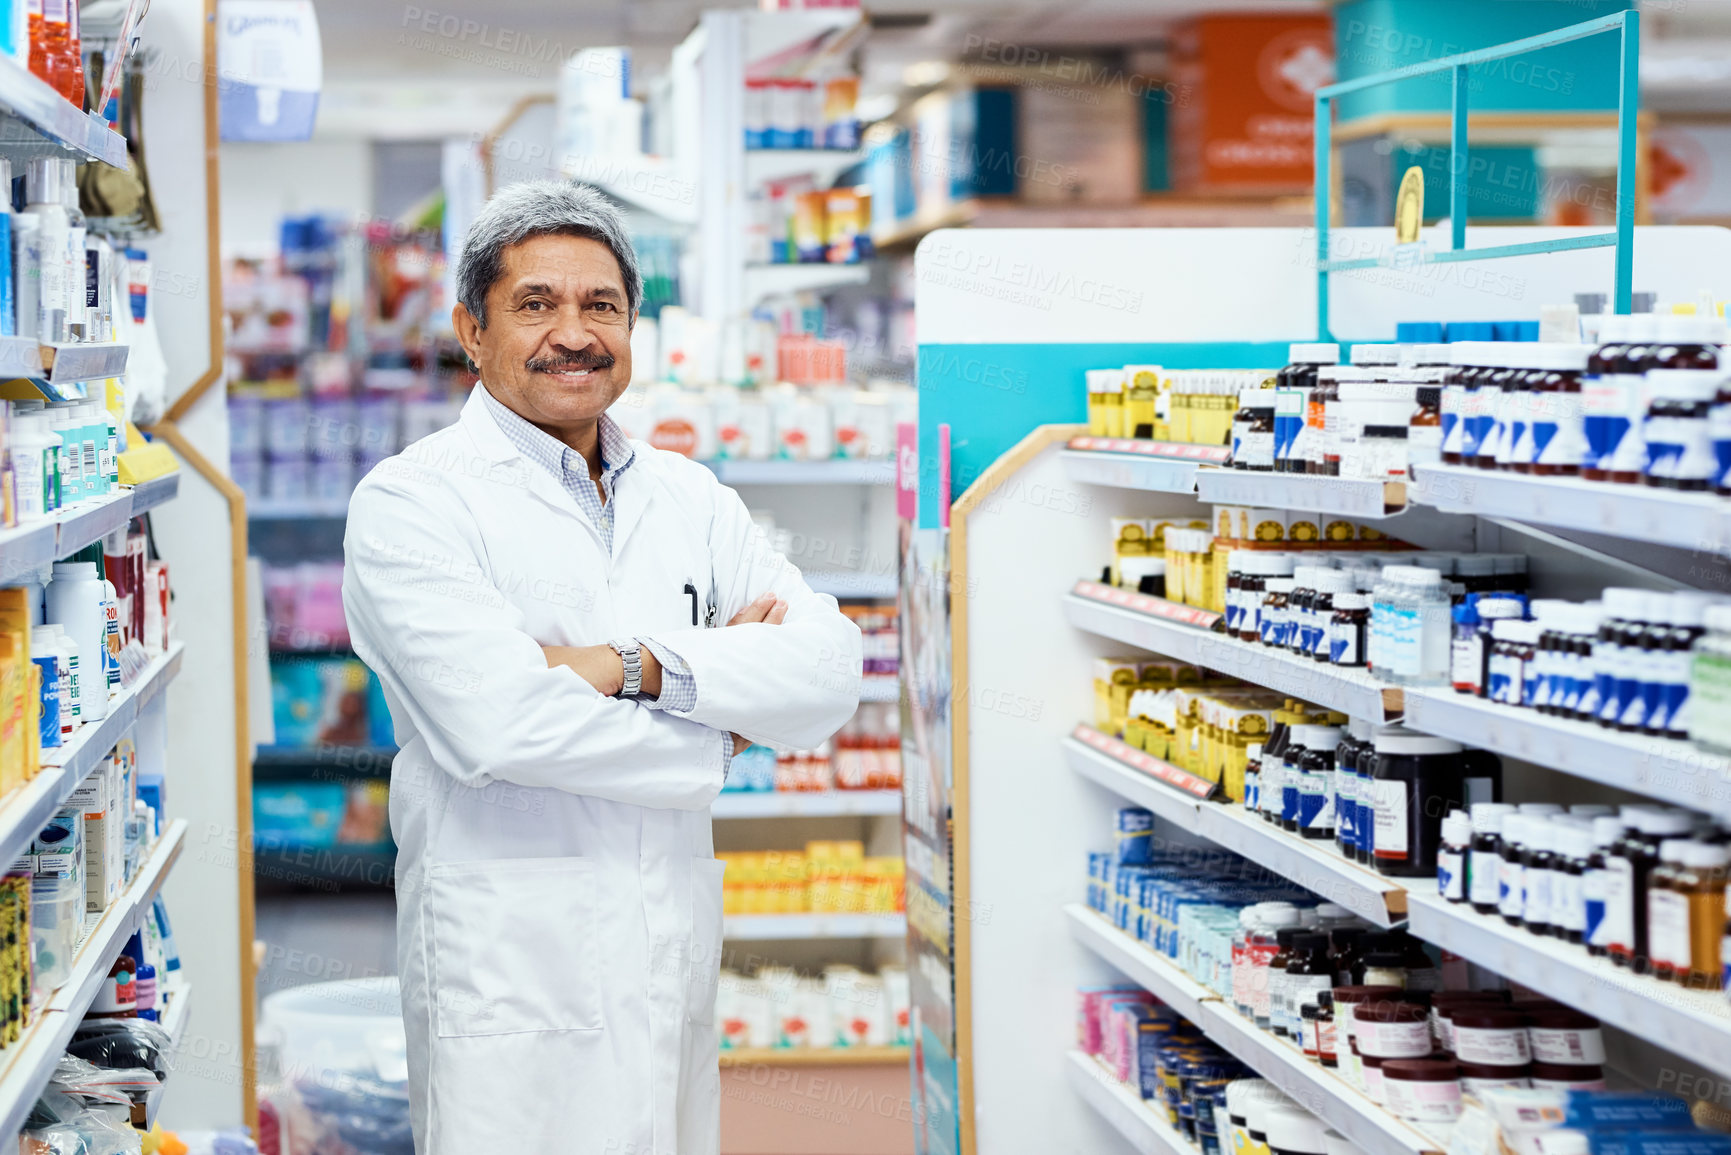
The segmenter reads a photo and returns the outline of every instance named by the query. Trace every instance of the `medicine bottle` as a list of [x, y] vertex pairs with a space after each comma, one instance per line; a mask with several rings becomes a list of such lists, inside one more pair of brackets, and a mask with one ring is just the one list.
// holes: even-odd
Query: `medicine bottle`
[[1647, 906], [1650, 876], [1659, 864], [1659, 851], [1664, 840], [1685, 838], [1694, 822], [1686, 812], [1663, 811], [1645, 807], [1629, 807], [1622, 816], [1634, 825], [1608, 852], [1606, 864], [1606, 919], [1611, 925], [1609, 953], [1613, 963], [1644, 974], [1650, 969]]
[[1225, 581], [1224, 628], [1228, 636], [1236, 636], [1238, 623], [1243, 613], [1243, 585], [1246, 568], [1249, 564], [1250, 551], [1234, 549], [1226, 552], [1227, 569]]
[[1362, 926], [1337, 927], [1330, 932], [1330, 958], [1337, 986], [1347, 986], [1362, 982], [1363, 943], [1369, 932]]
[[1516, 706], [1523, 705], [1526, 665], [1533, 656], [1534, 648], [1525, 642], [1529, 623], [1510, 618], [1491, 621], [1491, 643], [1486, 664], [1485, 697], [1494, 702]]
[[1274, 421], [1275, 443], [1274, 471], [1279, 472], [1305, 472], [1305, 460], [1301, 457], [1295, 461], [1292, 454], [1293, 447], [1306, 423], [1311, 396], [1318, 384], [1317, 371], [1320, 366], [1337, 364], [1339, 357], [1339, 346], [1332, 343], [1294, 343], [1289, 350], [1289, 364], [1277, 373]]
[[1307, 727], [1308, 733], [1304, 742], [1305, 752], [1298, 767], [1301, 774], [1297, 832], [1305, 839], [1317, 841], [1333, 839], [1336, 820], [1334, 802], [1335, 751], [1339, 740], [1339, 731], [1334, 727]]
[[1723, 376], [1718, 370], [1657, 370], [1647, 374], [1647, 385], [1651, 398], [1642, 430], [1646, 455], [1642, 479], [1648, 486], [1689, 491], [1703, 491], [1711, 486], [1715, 471], [1715, 461], [1708, 415]]
[[1317, 1059], [1322, 1068], [1335, 1069], [1339, 1066], [1337, 1033], [1332, 990], [1319, 990], [1316, 995], [1316, 1029]]
[[1500, 389], [1495, 420], [1492, 427], [1491, 441], [1494, 447], [1491, 466], [1499, 470], [1512, 472], [1516, 447], [1523, 436], [1530, 417], [1529, 398], [1531, 394], [1532, 354], [1537, 347], [1515, 342], [1503, 355], [1508, 372], [1499, 378]]
[[1407, 449], [1409, 462], [1414, 465], [1435, 463], [1441, 460], [1443, 435], [1441, 405], [1442, 385], [1420, 385], [1417, 390], [1417, 408], [1408, 422]]
[[1689, 739], [1698, 745], [1719, 753], [1731, 753], [1731, 604], [1717, 604], [1705, 608], [1704, 617], [1705, 634], [1692, 647], [1689, 681], [1690, 703], [1683, 720]]
[[1295, 957], [1294, 945], [1299, 935], [1308, 933], [1298, 926], [1290, 925], [1275, 930], [1277, 951], [1267, 964], [1267, 981], [1268, 1005], [1265, 1013], [1262, 1005], [1258, 1003], [1256, 1022], [1258, 1027], [1284, 1037], [1288, 1034], [1286, 1002], [1287, 988], [1287, 968]]
[[1087, 407], [1090, 434], [1095, 437], [1120, 438], [1126, 436], [1123, 425], [1124, 403], [1124, 375], [1122, 369], [1097, 369], [1086, 371]]
[[1585, 924], [1584, 878], [1593, 848], [1592, 827], [1588, 824], [1571, 822], [1558, 828], [1552, 878], [1550, 932], [1554, 936], [1576, 944], [1583, 943]]
[[1450, 812], [1442, 823], [1437, 872], [1439, 894], [1446, 901], [1460, 903], [1466, 902], [1466, 862], [1472, 835], [1468, 812], [1456, 809]]
[[1582, 390], [1591, 349], [1577, 345], [1541, 346], [1544, 369], [1535, 382], [1534, 411], [1532, 431], [1533, 453], [1530, 465], [1517, 467], [1538, 476], [1571, 476], [1579, 473], [1586, 450]]
[[1374, 841], [1372, 854], [1377, 871], [1390, 876], [1434, 877], [1442, 816], [1462, 803], [1461, 745], [1454, 742], [1391, 726], [1374, 738]]
[[1366, 663], [1366, 653], [1370, 618], [1369, 599], [1365, 594], [1342, 592], [1333, 595], [1334, 612], [1330, 620], [1328, 632], [1328, 659], [1332, 664], [1345, 667], [1363, 667]]
[[1518, 812], [1505, 815], [1502, 827], [1498, 857], [1498, 894], [1497, 913], [1508, 924], [1518, 926], [1522, 920], [1525, 895], [1525, 864], [1527, 848], [1527, 824], [1531, 817]]
[[1503, 397], [1516, 375], [1516, 369], [1511, 365], [1512, 349], [1503, 349], [1494, 354], [1496, 362], [1480, 380], [1475, 414], [1478, 437], [1476, 452], [1469, 464], [1481, 469], [1496, 469], [1498, 461], [1499, 447], [1502, 443], [1498, 433], [1504, 432], [1507, 413]]
[[1286, 980], [1283, 989], [1287, 1034], [1297, 1039], [1301, 1037], [1302, 1023], [1301, 1010], [1306, 1003], [1314, 1004], [1318, 992], [1331, 990], [1334, 980], [1333, 966], [1328, 954], [1329, 938], [1326, 933], [1310, 932], [1294, 936], [1292, 947], [1293, 956], [1286, 965]]
[[1636, 314], [1630, 317], [1632, 335], [1623, 362], [1625, 370], [1619, 404], [1627, 415], [1627, 423], [1612, 452], [1607, 480], [1620, 484], [1636, 484], [1641, 480], [1646, 460], [1644, 423], [1646, 390], [1645, 375], [1655, 369], [1700, 367], [1692, 363], [1692, 351], [1670, 364], [1659, 356], [1663, 347], [1657, 335], [1662, 321], [1657, 316]]
[[1275, 577], [1264, 580], [1265, 596], [1261, 607], [1258, 625], [1261, 644], [1279, 648], [1283, 645], [1289, 620], [1288, 610], [1289, 600], [1295, 585], [1295, 579], [1288, 577]]
[[1717, 989], [1720, 984], [1720, 946], [1725, 904], [1724, 899], [1728, 878], [1727, 864], [1731, 859], [1731, 853], [1725, 845], [1694, 841], [1686, 845], [1682, 871], [1674, 888], [1687, 899], [1689, 908], [1689, 936], [1688, 965], [1686, 971], [1679, 956], [1673, 980], [1695, 989]]
[[1721, 496], [1731, 495], [1731, 375], [1720, 384], [1715, 394], [1713, 405], [1709, 413], [1709, 429], [1715, 456], [1715, 473], [1712, 488], [1715, 493]]
[[1257, 472], [1272, 472], [1274, 464], [1275, 424], [1274, 392], [1270, 390], [1257, 390], [1248, 410], [1243, 438], [1242, 466], [1239, 465], [1239, 457], [1235, 457], [1234, 466]]
[[1649, 706], [1644, 729], [1649, 734], [1677, 739], [1687, 738], [1690, 691], [1690, 679], [1694, 648], [1705, 633], [1705, 616], [1714, 596], [1700, 591], [1677, 591], [1668, 596], [1669, 612], [1648, 679]]
[[1558, 824], [1550, 820], [1536, 817], [1526, 820], [1527, 845], [1523, 859], [1523, 879], [1522, 926], [1532, 933], [1549, 936], [1552, 911], [1555, 858], [1553, 851], [1553, 840]]
[[1662, 981], [1676, 981], [1679, 966], [1686, 978], [1690, 962], [1689, 907], [1687, 892], [1681, 881], [1687, 873], [1684, 863], [1687, 841], [1680, 839], [1667, 839], [1660, 844], [1658, 865], [1650, 872], [1647, 885], [1647, 952], [1650, 963], [1650, 973]]
[[1609, 894], [1609, 864], [1612, 848], [1622, 839], [1625, 829], [1624, 819], [1616, 815], [1594, 818], [1592, 828], [1592, 849], [1588, 856], [1582, 878], [1582, 899], [1584, 923], [1582, 940], [1591, 956], [1608, 957], [1612, 926], [1606, 917]]
[[1299, 912], [1289, 903], [1265, 903], [1260, 925], [1251, 941], [1251, 972], [1249, 985], [1251, 1017], [1258, 1027], [1265, 1030], [1271, 1026], [1274, 967], [1283, 945], [1280, 936], [1285, 931], [1289, 940], [1298, 930]]

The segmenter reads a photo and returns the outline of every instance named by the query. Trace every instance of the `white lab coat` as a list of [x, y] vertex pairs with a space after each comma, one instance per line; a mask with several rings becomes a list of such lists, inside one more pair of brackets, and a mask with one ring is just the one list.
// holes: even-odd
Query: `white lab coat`
[[[642, 444], [617, 490], [612, 558], [577, 503], [545, 469], [518, 455], [476, 392], [456, 423], [381, 464], [356, 488], [347, 522], [344, 603], [355, 650], [381, 678], [401, 750], [393, 765], [389, 811], [398, 855], [398, 949], [416, 1146], [421, 1155], [713, 1155], [718, 1150], [719, 1078], [713, 1017], [720, 945], [722, 864], [714, 859], [709, 806], [721, 787], [728, 730], [767, 744], [805, 748], [828, 738], [857, 708], [861, 637], [830, 596], [814, 594], [750, 521], [744, 503], [701, 465]], [[696, 679], [697, 705], [686, 718], [600, 695], [568, 668], [547, 669], [540, 644], [590, 645], [625, 636], [653, 637], [686, 659]], [[689, 582], [702, 602], [715, 590], [717, 627], [767, 590], [789, 602], [784, 624], [693, 629]]]

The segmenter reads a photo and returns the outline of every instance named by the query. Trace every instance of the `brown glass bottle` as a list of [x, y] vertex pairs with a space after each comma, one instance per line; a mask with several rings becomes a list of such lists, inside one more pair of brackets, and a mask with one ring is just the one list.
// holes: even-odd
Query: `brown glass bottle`
[[1277, 952], [1269, 961], [1267, 969], [1269, 985], [1271, 1010], [1269, 1020], [1265, 1022], [1258, 1020], [1257, 1025], [1282, 1037], [1287, 1035], [1284, 1010], [1284, 981], [1286, 970], [1296, 956], [1293, 943], [1299, 935], [1307, 933], [1298, 927], [1287, 927], [1276, 931]]
[[[1606, 320], [1606, 340], [1592, 351], [1588, 359], [1586, 373], [1587, 379], [1608, 378], [1626, 372], [1628, 345], [1621, 335], [1627, 323], [1625, 318], [1613, 317]], [[1583, 465], [1578, 473], [1584, 480], [1609, 481], [1609, 451], [1603, 457], [1595, 459], [1593, 464]]]
[[[1643, 375], [1650, 369], [1664, 367], [1659, 362], [1656, 355], [1661, 347], [1652, 339], [1640, 339], [1629, 344], [1622, 359], [1623, 372], [1633, 375]], [[1635, 469], [1612, 469], [1606, 473], [1606, 479], [1616, 484], [1638, 484], [1642, 477], [1641, 471], [1638, 465]], [[1654, 319], [1648, 318], [1649, 323]]]
[[1575, 446], [1561, 461], [1548, 461], [1537, 460], [1523, 466], [1523, 470], [1537, 476], [1571, 476], [1581, 473], [1579, 461], [1575, 459], [1584, 440], [1581, 400], [1583, 370], [1575, 368], [1553, 368], [1543, 371], [1533, 387], [1540, 396], [1535, 399], [1536, 416], [1547, 416], [1559, 426], [1554, 436], [1572, 438]]

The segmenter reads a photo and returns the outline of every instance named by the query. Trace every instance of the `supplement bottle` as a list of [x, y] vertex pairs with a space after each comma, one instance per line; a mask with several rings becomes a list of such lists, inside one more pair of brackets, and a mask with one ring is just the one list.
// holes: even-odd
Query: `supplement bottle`
[[1330, 957], [1337, 986], [1348, 986], [1362, 981], [1363, 943], [1369, 932], [1366, 928], [1355, 926], [1334, 928], [1330, 933]]
[[1582, 944], [1585, 926], [1584, 878], [1593, 848], [1591, 826], [1578, 822], [1561, 825], [1552, 880], [1552, 913], [1549, 922], [1552, 935], [1576, 944]]
[[1582, 715], [1607, 728], [1614, 726], [1621, 713], [1617, 684], [1619, 671], [1631, 664], [1623, 652], [1629, 634], [1640, 630], [1639, 618], [1644, 608], [1646, 590], [1612, 587], [1604, 590], [1602, 596], [1603, 617], [1591, 653], [1592, 684], [1584, 693], [1581, 707]]
[[1539, 367], [1533, 379], [1530, 453], [1516, 454], [1516, 470], [1540, 476], [1572, 476], [1579, 473], [1586, 450], [1582, 397], [1582, 386], [1591, 349], [1578, 345], [1540, 345], [1536, 351]]
[[1712, 595], [1695, 591], [1679, 591], [1668, 596], [1667, 628], [1658, 645], [1648, 680], [1648, 703], [1645, 730], [1649, 734], [1677, 739], [1687, 738], [1690, 689], [1690, 674], [1694, 648], [1705, 632], [1705, 615], [1712, 602]]
[[1334, 980], [1333, 966], [1328, 954], [1329, 936], [1318, 931], [1295, 935], [1292, 945], [1293, 956], [1287, 964], [1284, 991], [1287, 1033], [1296, 1039], [1302, 1027], [1301, 1011], [1305, 1004], [1315, 1004], [1317, 993], [1331, 990]]
[[1288, 1036], [1287, 968], [1296, 956], [1294, 945], [1300, 935], [1308, 933], [1298, 925], [1284, 926], [1274, 932], [1277, 949], [1266, 968], [1267, 978], [1268, 1012], [1265, 1019], [1258, 1004], [1257, 1026], [1281, 1037]]
[[1466, 859], [1471, 838], [1471, 823], [1467, 812], [1453, 809], [1443, 821], [1441, 831], [1441, 842], [1438, 853], [1438, 888], [1440, 896], [1448, 902], [1461, 903], [1466, 900]]
[[1530, 423], [1531, 413], [1530, 398], [1537, 346], [1512, 342], [1504, 356], [1510, 371], [1503, 380], [1498, 413], [1493, 425], [1492, 442], [1495, 447], [1493, 466], [1499, 470], [1513, 472], [1516, 453]]
[[1690, 658], [1689, 703], [1683, 722], [1688, 738], [1698, 745], [1722, 754], [1731, 752], [1731, 604], [1716, 604], [1706, 608], [1703, 615], [1706, 633], [1695, 642]]
[[1633, 822], [1633, 828], [1610, 850], [1606, 865], [1606, 920], [1611, 923], [1608, 952], [1613, 962], [1641, 974], [1649, 971], [1647, 898], [1650, 874], [1658, 865], [1659, 848], [1664, 840], [1686, 838], [1694, 822], [1688, 813], [1631, 806], [1624, 811], [1623, 820]]
[[1248, 949], [1251, 968], [1248, 987], [1250, 995], [1251, 1018], [1259, 1028], [1266, 1030], [1271, 1027], [1273, 965], [1281, 950], [1279, 935], [1283, 931], [1298, 932], [1299, 912], [1290, 903], [1264, 903], [1260, 923]]
[[1408, 422], [1407, 451], [1410, 465], [1432, 464], [1441, 460], [1442, 452], [1443, 426], [1441, 408], [1442, 387], [1438, 385], [1420, 385], [1417, 390], [1417, 408]]
[[1475, 423], [1478, 434], [1477, 450], [1469, 464], [1481, 469], [1495, 469], [1503, 439], [1500, 435], [1506, 431], [1507, 409], [1505, 398], [1518, 372], [1510, 363], [1517, 355], [1512, 348], [1504, 348], [1493, 355], [1496, 364], [1488, 367], [1480, 379], [1475, 410]]
[[[1331, 661], [1333, 639], [1338, 599], [1359, 597], [1352, 592], [1353, 577], [1345, 572], [1331, 569], [1317, 575], [1317, 586], [1312, 608], [1315, 619], [1311, 634], [1311, 649], [1309, 655], [1313, 660], [1326, 663]], [[1363, 617], [1368, 626], [1368, 608]]]
[[1650, 397], [1647, 375], [1653, 369], [1689, 367], [1687, 356], [1668, 363], [1658, 358], [1662, 348], [1656, 336], [1661, 319], [1650, 315], [1631, 316], [1633, 334], [1624, 358], [1625, 386], [1620, 398], [1627, 424], [1611, 453], [1607, 479], [1613, 483], [1636, 484], [1641, 480], [1646, 457], [1643, 424]]
[[1290, 599], [1296, 584], [1294, 579], [1289, 577], [1271, 577], [1264, 582], [1266, 592], [1258, 621], [1261, 643], [1276, 648], [1283, 648], [1290, 623], [1289, 612]]
[[1491, 623], [1491, 642], [1486, 665], [1486, 696], [1489, 700], [1511, 706], [1523, 706], [1527, 666], [1534, 656], [1534, 648], [1527, 639], [1534, 631], [1528, 628], [1536, 624], [1514, 619], [1501, 619]]
[[1353, 789], [1356, 801], [1355, 825], [1358, 835], [1354, 858], [1367, 866], [1373, 863], [1376, 844], [1376, 798], [1374, 782], [1377, 759], [1374, 732], [1360, 747], [1355, 769], [1355, 781]]
[[1731, 377], [1727, 377], [1716, 391], [1713, 405], [1709, 413], [1709, 425], [1715, 458], [1715, 473], [1712, 490], [1721, 497], [1731, 495]]
[[1582, 877], [1582, 906], [1584, 921], [1582, 940], [1591, 956], [1608, 957], [1610, 937], [1613, 926], [1607, 919], [1607, 904], [1609, 896], [1609, 864], [1613, 848], [1625, 835], [1625, 822], [1620, 816], [1595, 817], [1592, 827], [1592, 845]]
[[1623, 314], [1605, 317], [1600, 332], [1600, 344], [1589, 355], [1582, 385], [1583, 428], [1586, 444], [1579, 476], [1594, 481], [1608, 481], [1612, 451], [1626, 429], [1630, 417], [1626, 403], [1628, 339], [1632, 331], [1632, 318]]
[[1668, 838], [1660, 844], [1658, 865], [1650, 873], [1647, 885], [1647, 954], [1652, 975], [1662, 981], [1678, 981], [1679, 968], [1686, 979], [1689, 969], [1690, 941], [1688, 896], [1683, 880], [1687, 873], [1684, 862], [1688, 841]]
[[1684, 866], [1687, 872], [1679, 881], [1679, 889], [1688, 898], [1690, 935], [1689, 969], [1686, 975], [1680, 973], [1677, 980], [1692, 988], [1706, 990], [1719, 988], [1719, 949], [1725, 912], [1724, 894], [1731, 875], [1727, 868], [1731, 858], [1731, 851], [1723, 844], [1692, 842], [1685, 853]]
[[1468, 385], [1471, 371], [1469, 351], [1465, 342], [1459, 342], [1447, 347], [1449, 362], [1443, 384], [1440, 407], [1442, 436], [1441, 459], [1444, 464], [1461, 465], [1463, 458], [1463, 447], [1468, 426], [1462, 421], [1466, 414]]
[[1333, 726], [1312, 727], [1306, 726], [1302, 742], [1304, 753], [1297, 768], [1300, 774], [1297, 830], [1304, 839], [1320, 841], [1333, 838], [1336, 819], [1334, 801], [1335, 751], [1339, 744], [1341, 732]]
[[1374, 863], [1379, 872], [1393, 876], [1435, 877], [1442, 816], [1462, 803], [1461, 745], [1393, 726], [1377, 735], [1374, 741]]
[[1235, 455], [1234, 466], [1257, 472], [1272, 472], [1274, 467], [1275, 423], [1275, 393], [1270, 390], [1256, 390], [1247, 414], [1244, 430], [1242, 467]]
[[1645, 452], [1642, 481], [1649, 486], [1686, 491], [1705, 491], [1712, 484], [1715, 468], [1709, 412], [1724, 375], [1717, 370], [1658, 369], [1647, 374], [1647, 390], [1650, 400], [1642, 430]]
[[1532, 816], [1516, 812], [1505, 816], [1500, 840], [1498, 886], [1498, 914], [1508, 924], [1518, 926], [1522, 922], [1525, 896], [1525, 865], [1528, 847], [1528, 823], [1532, 820]]
[[1472, 830], [1472, 839], [1467, 856], [1466, 900], [1481, 914], [1496, 914], [1499, 907], [1501, 865], [1501, 834], [1505, 819], [1516, 811], [1513, 805], [1501, 803], [1474, 803], [1469, 810]]
[[1522, 909], [1522, 925], [1531, 933], [1549, 936], [1553, 897], [1553, 878], [1556, 861], [1553, 842], [1558, 823], [1543, 818], [1529, 819], [1525, 825], [1528, 843], [1523, 861], [1524, 891]]
[[1317, 1012], [1316, 1021], [1318, 1061], [1323, 1068], [1334, 1069], [1339, 1066], [1336, 1023], [1333, 1002], [1332, 990], [1319, 990], [1317, 994]]
[[1279, 472], [1305, 472], [1303, 457], [1294, 460], [1293, 448], [1306, 424], [1312, 396], [1318, 385], [1317, 371], [1320, 366], [1339, 363], [1339, 346], [1332, 343], [1294, 343], [1289, 350], [1289, 364], [1277, 373], [1274, 420], [1275, 444], [1274, 471]]
[[1337, 666], [1360, 668], [1366, 665], [1369, 623], [1370, 619], [1369, 598], [1362, 593], [1340, 592], [1332, 596], [1334, 612], [1330, 620], [1327, 634], [1328, 646], [1327, 660]]

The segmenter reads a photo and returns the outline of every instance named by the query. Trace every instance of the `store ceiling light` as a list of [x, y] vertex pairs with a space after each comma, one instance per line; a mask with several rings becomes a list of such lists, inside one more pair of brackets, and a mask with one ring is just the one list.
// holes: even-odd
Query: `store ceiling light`
[[949, 77], [950, 67], [947, 61], [919, 61], [903, 68], [903, 83], [910, 87], [931, 87], [942, 83]]

